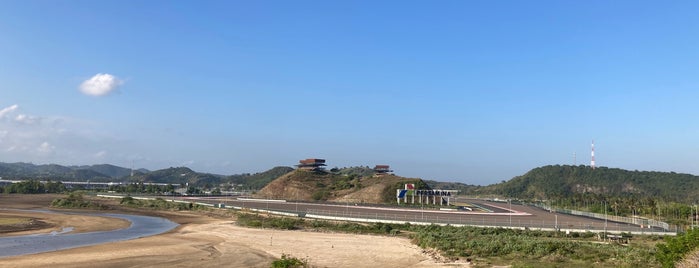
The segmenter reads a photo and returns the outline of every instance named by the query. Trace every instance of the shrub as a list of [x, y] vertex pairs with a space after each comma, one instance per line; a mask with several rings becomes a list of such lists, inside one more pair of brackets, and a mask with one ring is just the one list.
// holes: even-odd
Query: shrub
[[308, 261], [303, 260], [290, 256], [291, 255], [282, 254], [281, 259], [273, 261], [271, 265], [272, 268], [291, 268], [304, 267], [308, 267], [307, 262]]
[[665, 243], [657, 244], [656, 259], [665, 267], [674, 267], [675, 264], [685, 256], [699, 246], [699, 229], [694, 229], [674, 237], [665, 237]]

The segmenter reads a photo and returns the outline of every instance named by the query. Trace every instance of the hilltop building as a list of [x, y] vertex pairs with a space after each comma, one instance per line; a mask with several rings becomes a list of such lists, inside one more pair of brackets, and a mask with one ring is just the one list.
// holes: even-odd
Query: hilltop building
[[377, 176], [382, 176], [388, 174], [389, 174], [394, 171], [392, 170], [390, 170], [390, 166], [388, 165], [376, 165], [373, 170], [375, 171]]
[[326, 165], [324, 159], [320, 159], [310, 158], [308, 159], [300, 160], [298, 165], [296, 165], [300, 170], [319, 171], [323, 170]]

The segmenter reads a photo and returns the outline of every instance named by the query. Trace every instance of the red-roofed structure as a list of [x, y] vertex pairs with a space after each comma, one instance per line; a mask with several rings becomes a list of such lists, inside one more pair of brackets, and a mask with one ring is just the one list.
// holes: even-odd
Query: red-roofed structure
[[298, 166], [297, 164], [298, 169], [303, 170], [319, 171], [325, 169], [322, 167], [326, 166], [325, 161], [324, 159], [320, 159], [310, 158], [308, 159], [300, 160]]
[[377, 173], [375, 174], [379, 176], [387, 174], [394, 171], [390, 170], [390, 166], [388, 165], [376, 165], [374, 169], [374, 171]]

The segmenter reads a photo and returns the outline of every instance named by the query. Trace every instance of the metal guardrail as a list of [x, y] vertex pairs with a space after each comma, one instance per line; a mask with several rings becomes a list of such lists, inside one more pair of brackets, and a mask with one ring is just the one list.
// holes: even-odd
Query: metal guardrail
[[573, 210], [566, 209], [554, 208], [544, 204], [534, 204], [534, 206], [550, 211], [553, 211], [557, 213], [588, 217], [592, 218], [601, 219], [605, 219], [609, 221], [624, 223], [647, 227], [655, 227], [660, 228], [666, 231], [670, 231], [670, 225], [667, 223], [661, 221], [650, 219], [627, 217], [596, 213]]
[[492, 217], [476, 217], [470, 216], [457, 219], [436, 215], [431, 215], [399, 216], [394, 214], [380, 213], [367, 213], [347, 211], [308, 209], [305, 216], [312, 218], [312, 215], [320, 215], [330, 219], [366, 222], [400, 223], [423, 224], [433, 224], [461, 226], [470, 226], [492, 228], [501, 228], [524, 229], [553, 231], [576, 232], [580, 233], [589, 232], [597, 233], [601, 232], [616, 233], [618, 234], [626, 232], [636, 234], [674, 235], [677, 233], [671, 232], [659, 232], [637, 226], [633, 226], [616, 223], [611, 223], [607, 224], [596, 222], [581, 222], [533, 220], [511, 219], [500, 219]]

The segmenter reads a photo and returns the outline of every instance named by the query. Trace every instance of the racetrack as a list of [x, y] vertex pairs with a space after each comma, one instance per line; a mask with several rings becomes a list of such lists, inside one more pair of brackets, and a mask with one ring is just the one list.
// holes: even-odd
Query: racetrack
[[321, 215], [341, 219], [367, 219], [379, 221], [393, 221], [417, 223], [430, 223], [494, 227], [556, 230], [576, 232], [601, 232], [605, 231], [614, 233], [631, 232], [639, 234], [652, 233], [659, 233], [663, 235], [662, 230], [643, 228], [637, 225], [607, 221], [600, 219], [551, 212], [532, 206], [473, 199], [461, 199], [460, 202], [466, 202], [489, 209], [494, 212], [483, 212], [456, 210], [445, 211], [434, 208], [399, 206], [384, 206], [348, 203], [343, 204], [331, 203], [314, 203], [279, 200], [250, 199], [230, 197], [177, 197], [178, 200], [211, 204], [224, 204], [228, 207], [240, 207], [240, 208], [292, 213], [301, 216]]

